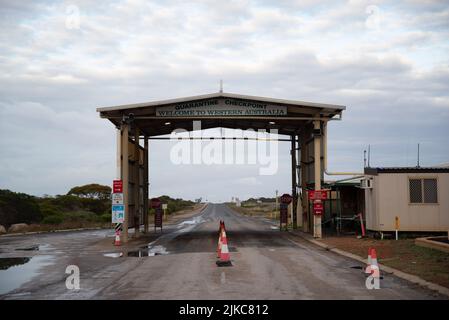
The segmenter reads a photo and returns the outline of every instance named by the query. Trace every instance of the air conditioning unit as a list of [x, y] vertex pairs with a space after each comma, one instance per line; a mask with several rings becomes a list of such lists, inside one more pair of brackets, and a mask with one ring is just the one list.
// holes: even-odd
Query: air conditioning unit
[[373, 187], [373, 179], [369, 178], [364, 178], [366, 179], [362, 179], [360, 183], [360, 188], [365, 189], [372, 189]]

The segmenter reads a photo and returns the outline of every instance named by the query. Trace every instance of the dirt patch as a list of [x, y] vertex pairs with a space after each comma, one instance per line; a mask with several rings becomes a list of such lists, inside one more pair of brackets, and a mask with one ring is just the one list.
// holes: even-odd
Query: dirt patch
[[233, 203], [227, 203], [228, 206], [233, 210], [238, 212], [243, 215], [259, 217], [264, 217], [268, 219], [275, 219], [275, 217], [279, 217], [279, 213], [274, 210], [275, 204], [273, 203], [268, 203], [252, 204], [239, 207], [238, 207]]
[[439, 242], [447, 244], [449, 244], [449, 239], [447, 238], [430, 238], [430, 240]]
[[404, 272], [416, 275], [426, 280], [449, 288], [449, 253], [442, 252], [437, 250], [422, 247], [414, 245], [414, 239], [388, 240], [378, 240], [369, 238], [365, 239], [357, 239], [353, 237], [331, 237], [321, 240], [328, 245], [360, 256], [367, 259], [368, 249], [372, 247], [376, 249], [379, 262], [387, 266], [395, 268]]
[[90, 222], [82, 221], [77, 222], [66, 222], [59, 224], [54, 225], [46, 224], [32, 224], [27, 227], [26, 232], [21, 231], [13, 232], [9, 232], [8, 234], [20, 233], [41, 232], [53, 232], [62, 230], [66, 230], [89, 229], [93, 229], [110, 228], [112, 224], [108, 223]]

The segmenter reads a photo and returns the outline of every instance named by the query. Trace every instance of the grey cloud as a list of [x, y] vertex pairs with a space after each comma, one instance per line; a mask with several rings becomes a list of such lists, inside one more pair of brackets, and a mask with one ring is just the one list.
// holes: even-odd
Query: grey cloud
[[[421, 142], [426, 154], [422, 163], [430, 165], [448, 161], [449, 155], [446, 138], [449, 134], [449, 72], [446, 45], [441, 40], [447, 32], [444, 6], [434, 2], [425, 7], [407, 3], [396, 5], [387, 2], [378, 4], [384, 19], [379, 31], [368, 31], [365, 25], [367, 2], [350, 2], [345, 6], [290, 1], [276, 2], [269, 1], [220, 3], [219, 7], [208, 1], [189, 4], [183, 1], [94, 3], [83, 1], [74, 3], [80, 8], [81, 22], [79, 31], [65, 28], [67, 3], [7, 4], [0, 11], [2, 17], [0, 37], [0, 147], [2, 151], [0, 162], [1, 187], [38, 194], [66, 192], [72, 185], [96, 181], [109, 184], [115, 173], [115, 138], [113, 125], [97, 117], [96, 107], [192, 95], [218, 91], [218, 79], [224, 79], [225, 91], [348, 105], [342, 121], [330, 123], [329, 166], [334, 170], [354, 170], [361, 167], [363, 149], [370, 143], [373, 149], [373, 160], [379, 165], [411, 164], [416, 143]], [[270, 177], [258, 176], [258, 166], [173, 166], [168, 160], [170, 144], [151, 142], [151, 194], [168, 193], [189, 198], [203, 196], [213, 189], [217, 199], [245, 194], [271, 195], [275, 187], [288, 192], [290, 180], [288, 145], [281, 144], [281, 166], [277, 175]], [[420, 50], [435, 54], [431, 68], [415, 55]]]

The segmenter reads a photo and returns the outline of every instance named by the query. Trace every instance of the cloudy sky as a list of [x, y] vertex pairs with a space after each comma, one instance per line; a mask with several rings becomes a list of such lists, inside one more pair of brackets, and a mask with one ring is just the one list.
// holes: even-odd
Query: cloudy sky
[[[37, 195], [66, 193], [71, 186], [94, 182], [110, 184], [115, 174], [115, 135], [113, 125], [97, 116], [96, 107], [131, 103], [217, 92], [220, 78], [224, 80], [224, 90], [228, 92], [347, 105], [342, 121], [329, 123], [329, 170], [362, 170], [364, 149], [371, 144], [372, 166], [397, 166], [416, 165], [416, 144], [421, 143], [421, 165], [434, 165], [449, 162], [449, 3], [445, 1], [340, 1], [333, 3], [321, 1], [205, 1], [28, 1], [0, 1], [0, 187]], [[228, 200], [232, 196], [271, 196], [276, 189], [287, 193], [290, 188], [289, 144], [281, 144], [279, 148], [280, 165], [277, 175], [259, 176], [259, 165], [174, 165], [169, 162], [171, 142], [151, 142], [151, 195], [168, 194], [192, 199], [201, 196], [213, 201]]]

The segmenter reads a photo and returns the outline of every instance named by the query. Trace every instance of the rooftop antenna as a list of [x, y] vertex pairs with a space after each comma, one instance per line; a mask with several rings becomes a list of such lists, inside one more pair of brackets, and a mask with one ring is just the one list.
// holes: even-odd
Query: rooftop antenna
[[220, 83], [220, 88], [219, 92], [222, 93], [223, 93], [223, 81], [221, 78]]
[[370, 143], [368, 146], [368, 167], [370, 167]]
[[367, 160], [366, 155], [367, 151], [365, 149], [364, 152], [364, 168], [366, 168]]
[[418, 142], [417, 148], [418, 146], [417, 151], [417, 166], [419, 169], [420, 165], [420, 145]]

